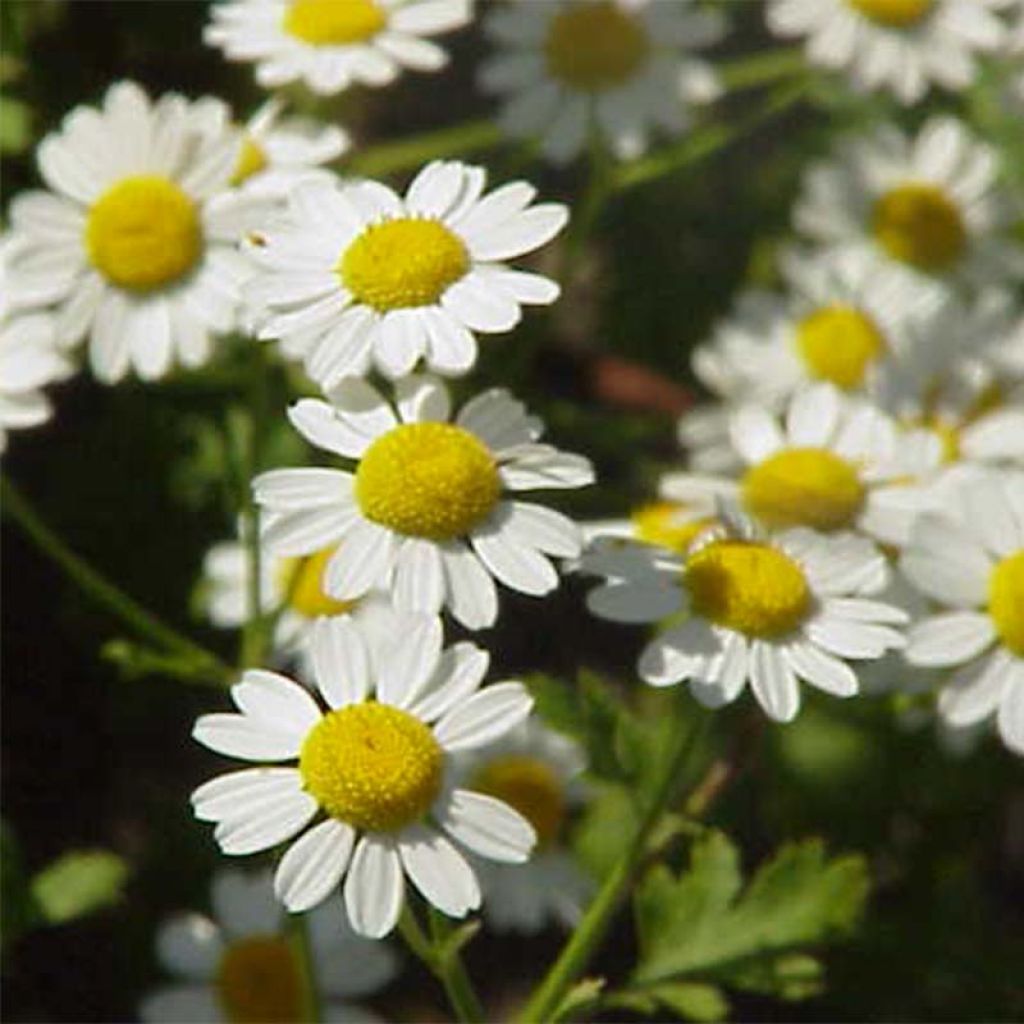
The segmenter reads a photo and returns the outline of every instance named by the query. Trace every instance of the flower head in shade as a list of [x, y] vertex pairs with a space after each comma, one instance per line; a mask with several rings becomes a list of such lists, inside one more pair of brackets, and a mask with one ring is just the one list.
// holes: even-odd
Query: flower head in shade
[[205, 43], [222, 49], [229, 60], [256, 63], [256, 80], [264, 88], [275, 88], [300, 80], [317, 94], [335, 94], [353, 85], [384, 86], [394, 81], [403, 68], [433, 72], [448, 63], [445, 51], [426, 37], [455, 30], [470, 21], [472, 0], [229, 0], [212, 6], [212, 19], [204, 34]]
[[542, 4], [525, 0], [495, 6], [486, 18], [485, 29], [499, 51], [481, 68], [481, 87], [504, 98], [498, 122], [511, 137], [540, 138], [543, 154], [556, 163], [567, 162], [587, 147], [588, 133], [595, 128], [609, 149], [621, 158], [634, 158], [646, 149], [652, 129], [680, 135], [691, 123], [690, 105], [706, 104], [722, 91], [711, 65], [691, 55], [693, 51], [716, 43], [725, 32], [719, 15], [699, 9], [687, 0], [669, 3], [640, 0], [554, 0]]
[[179, 95], [167, 94], [153, 104], [137, 85], [123, 81], [108, 89], [101, 108], [78, 107], [65, 118], [60, 130], [44, 138], [37, 155], [41, 175], [52, 192], [34, 191], [16, 197], [11, 206], [11, 220], [24, 245], [10, 284], [21, 296], [35, 295], [40, 303], [56, 303], [57, 342], [67, 348], [89, 338], [89, 358], [95, 375], [104, 382], [117, 382], [131, 370], [147, 380], [164, 376], [176, 361], [194, 368], [205, 361], [211, 353], [211, 335], [232, 331], [238, 324], [240, 285], [250, 268], [247, 260], [236, 248], [236, 241], [258, 209], [251, 198], [227, 189], [238, 158], [239, 141], [233, 132], [203, 132], [192, 104]]
[[946, 496], [943, 513], [924, 514], [915, 526], [899, 566], [911, 583], [943, 609], [915, 624], [908, 634], [906, 657], [912, 664], [925, 667], [951, 667], [957, 669], [939, 695], [938, 713], [953, 727], [965, 727], [995, 717], [1001, 738], [1008, 748], [1024, 756], [1024, 472], [977, 470], [961, 478], [961, 486]]
[[569, 214], [563, 205], [548, 203], [531, 206], [537, 190], [525, 182], [512, 182], [484, 196], [484, 169], [452, 161], [430, 163], [415, 177], [403, 199], [386, 186], [371, 181], [301, 186], [290, 193], [287, 214], [253, 237], [252, 253], [263, 269], [248, 288], [261, 339], [277, 338], [288, 356], [303, 359], [309, 376], [326, 388], [348, 375], [364, 375], [374, 365], [392, 379], [409, 373], [422, 357], [432, 370], [449, 375], [465, 374], [475, 363], [477, 354], [474, 332], [506, 332], [520, 321], [522, 304], [549, 304], [559, 296], [558, 285], [543, 276], [510, 269], [503, 263], [547, 243], [564, 225]]
[[502, 801], [452, 786], [448, 769], [452, 755], [492, 742], [526, 717], [532, 702], [520, 683], [506, 682], [479, 688], [489, 662], [486, 653], [465, 641], [442, 651], [441, 622], [434, 617], [407, 616], [385, 637], [346, 617], [318, 621], [312, 649], [317, 696], [285, 677], [267, 671], [248, 671], [231, 692], [239, 713], [203, 715], [195, 724], [194, 738], [215, 751], [260, 765], [217, 777], [197, 789], [191, 797], [197, 818], [216, 823], [215, 837], [225, 853], [247, 855], [291, 841], [275, 872], [274, 891], [290, 912], [302, 912], [317, 906], [343, 883], [344, 901], [350, 923], [357, 933], [378, 939], [392, 930], [402, 909], [406, 876], [428, 902], [450, 916], [461, 917], [480, 906], [480, 890], [472, 869], [452, 841], [482, 856], [508, 862], [526, 861], [536, 839], [531, 825]]
[[458, 777], [467, 788], [503, 800], [530, 821], [537, 836], [537, 846], [529, 862], [519, 865], [506, 865], [478, 860], [474, 862], [485, 898], [484, 913], [488, 925], [498, 931], [537, 933], [551, 921], [573, 928], [592, 889], [591, 880], [581, 871], [565, 844], [566, 823], [570, 812], [586, 798], [585, 790], [579, 777], [584, 767], [583, 753], [573, 741], [530, 718], [493, 744], [462, 757], [458, 762]]
[[789, 403], [782, 421], [760, 405], [744, 405], [733, 413], [729, 422], [730, 442], [745, 466], [739, 481], [684, 473], [666, 474], [660, 485], [665, 496], [692, 503], [703, 495], [709, 506], [715, 496], [737, 501], [746, 513], [769, 530], [803, 526], [827, 533], [856, 530], [887, 544], [903, 543], [915, 515], [923, 508], [928, 498], [924, 485], [934, 474], [942, 461], [942, 444], [933, 432], [922, 429], [907, 431], [867, 400], [849, 400], [830, 384], [817, 384], [799, 391]]
[[[296, 1024], [309, 1018], [310, 1008], [304, 1005], [302, 965], [287, 930], [281, 905], [274, 897], [271, 872], [246, 873], [236, 870], [222, 870], [215, 875], [211, 887], [212, 914], [181, 913], [164, 922], [156, 936], [156, 953], [161, 964], [176, 980], [144, 998], [140, 1017], [149, 1024], [235, 1024], [242, 1021], [273, 1021], [277, 1024]], [[368, 996], [388, 983], [396, 972], [396, 958], [384, 944], [356, 936], [337, 907], [322, 906], [307, 917], [313, 969], [325, 1002], [325, 1019], [366, 1024], [380, 1019], [346, 1000]]]
[[394, 407], [367, 383], [350, 377], [330, 393], [330, 402], [304, 398], [288, 411], [293, 424], [310, 443], [349, 462], [353, 469], [314, 468], [271, 470], [254, 480], [255, 499], [272, 516], [263, 538], [269, 551], [288, 556], [308, 555], [338, 544], [323, 573], [324, 588], [333, 599], [354, 600], [372, 589], [386, 590], [397, 607], [432, 614], [444, 607], [470, 629], [493, 624], [497, 611], [496, 579], [515, 590], [539, 596], [558, 587], [558, 575], [548, 556], [572, 558], [580, 553], [579, 529], [568, 517], [537, 504], [508, 499], [507, 491], [581, 487], [593, 482], [590, 461], [538, 442], [542, 425], [503, 389], [486, 391], [467, 402], [452, 420], [447, 390], [437, 379], [423, 375], [398, 382]]
[[718, 707], [737, 699], [748, 682], [763, 711], [776, 721], [792, 721], [800, 707], [799, 679], [835, 696], [848, 697], [858, 693], [858, 679], [847, 661], [873, 660], [904, 644], [899, 627], [907, 618], [900, 609], [862, 595], [877, 589], [885, 575], [884, 558], [869, 541], [849, 533], [827, 536], [804, 528], [785, 530], [769, 538], [758, 534], [749, 521], [730, 512], [733, 524], [716, 527], [703, 534], [683, 557], [646, 546], [612, 541], [596, 547], [582, 558], [582, 571], [606, 577], [606, 582], [588, 595], [588, 607], [598, 616], [622, 622], [663, 624], [641, 656], [637, 670], [644, 680], [659, 687], [688, 681], [693, 696], [708, 707]]
[[628, 519], [599, 520], [584, 522], [579, 525], [586, 543], [604, 538], [625, 538], [660, 547], [682, 554], [686, 551], [699, 534], [714, 524], [714, 517], [707, 514], [706, 503], [701, 501], [693, 505], [667, 500], [657, 500], [643, 503], [632, 510]]
[[846, 72], [856, 87], [863, 90], [887, 89], [906, 106], [920, 101], [931, 83], [959, 92], [971, 84], [977, 72], [975, 56], [999, 50], [1006, 36], [1006, 26], [997, 12], [1012, 6], [1016, 0], [769, 0], [766, 19], [772, 31], [783, 36], [807, 36], [807, 56], [816, 64]]
[[1008, 199], [999, 186], [999, 160], [995, 149], [973, 137], [963, 123], [949, 116], [935, 116], [926, 121], [913, 140], [891, 125], [881, 126], [870, 136], [851, 139], [841, 146], [838, 158], [812, 167], [805, 178], [804, 194], [795, 207], [795, 225], [805, 235], [818, 242], [864, 248], [886, 262], [891, 272], [901, 271], [947, 281], [963, 281], [988, 287], [1024, 273], [1024, 252], [1005, 231], [1013, 218], [1008, 215]]

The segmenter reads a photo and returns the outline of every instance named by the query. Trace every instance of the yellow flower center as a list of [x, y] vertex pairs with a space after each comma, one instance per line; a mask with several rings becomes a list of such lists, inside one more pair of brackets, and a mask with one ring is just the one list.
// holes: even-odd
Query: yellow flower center
[[788, 634], [803, 621], [811, 605], [811, 594], [803, 571], [789, 556], [766, 544], [735, 541], [719, 541], [707, 545], [689, 558], [684, 569], [684, 582], [690, 594], [694, 614], [731, 630], [755, 637], [770, 638]]
[[346, 45], [362, 42], [374, 36], [387, 25], [386, 12], [373, 0], [291, 0], [284, 17], [284, 30], [290, 35], [314, 46]]
[[894, 188], [880, 196], [875, 203], [872, 215], [872, 227], [876, 240], [891, 257], [927, 272], [944, 271], [959, 259], [965, 249], [967, 238], [966, 230], [958, 208], [941, 189], [927, 184], [909, 183]]
[[828, 381], [845, 390], [851, 390], [862, 386], [868, 367], [884, 354], [886, 348], [884, 338], [870, 317], [853, 307], [842, 305], [832, 305], [815, 310], [797, 325], [796, 340], [797, 349], [811, 376], [817, 379]]
[[471, 788], [497, 798], [511, 806], [530, 822], [536, 832], [538, 844], [542, 846], [555, 841], [566, 816], [566, 802], [563, 787], [553, 769], [546, 763], [536, 758], [519, 755], [508, 755], [494, 758], [479, 770], [472, 781]]
[[989, 603], [989, 612], [998, 634], [1006, 648], [1019, 657], [1024, 657], [1024, 548], [996, 563], [991, 572], [988, 589]]
[[287, 596], [287, 603], [294, 611], [307, 618], [342, 615], [352, 610], [358, 602], [338, 600], [325, 593], [322, 582], [326, 564], [337, 548], [330, 547], [304, 558], [290, 558], [282, 560], [279, 572], [280, 591]]
[[429, 728], [413, 715], [388, 705], [370, 702], [341, 708], [324, 716], [308, 735], [301, 749], [299, 767], [304, 786], [328, 814], [365, 831], [390, 833], [424, 817], [439, 793], [443, 771], [443, 751]]
[[464, 242], [439, 221], [420, 218], [402, 218], [374, 224], [365, 229], [346, 249], [336, 268], [343, 284], [357, 300], [381, 312], [435, 304], [447, 288], [465, 275], [471, 263]]
[[872, 21], [891, 27], [905, 27], [916, 23], [921, 20], [932, 6], [933, 0], [848, 0], [849, 5]]
[[637, 539], [645, 543], [663, 547], [683, 554], [697, 536], [714, 522], [713, 518], [689, 516], [686, 506], [678, 503], [663, 501], [644, 504], [632, 512], [631, 520]]
[[555, 16], [550, 23], [545, 48], [548, 69], [553, 77], [580, 91], [597, 92], [615, 87], [630, 79], [649, 56], [650, 42], [642, 24], [611, 0], [576, 3]]
[[265, 151], [261, 145], [248, 134], [243, 140], [238, 161], [230, 181], [231, 185], [236, 186], [241, 184], [254, 175], [264, 170], [268, 165], [268, 159]]
[[305, 1019], [300, 976], [294, 956], [286, 940], [277, 936], [254, 936], [231, 944], [222, 955], [216, 976], [215, 987], [226, 1018], [232, 1024], [299, 1024]]
[[426, 422], [401, 425], [378, 438], [365, 453], [356, 472], [355, 495], [364, 517], [402, 534], [438, 540], [445, 540], [468, 534], [491, 513], [501, 493], [501, 484], [495, 460], [483, 443], [467, 430], [450, 424]]
[[193, 200], [175, 183], [159, 175], [141, 175], [123, 179], [103, 194], [90, 208], [85, 226], [85, 245], [91, 262], [112, 284], [135, 291], [148, 291], [173, 282], [191, 270], [200, 258], [203, 242], [199, 216]]
[[742, 482], [742, 498], [747, 510], [768, 527], [777, 529], [803, 525], [826, 531], [852, 526], [863, 503], [865, 491], [854, 465], [828, 450], [815, 448], [793, 448], [776, 453], [747, 471]]

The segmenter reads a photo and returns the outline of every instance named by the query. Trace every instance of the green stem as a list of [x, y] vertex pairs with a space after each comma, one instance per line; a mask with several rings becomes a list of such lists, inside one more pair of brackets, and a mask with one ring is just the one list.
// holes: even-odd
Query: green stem
[[398, 924], [399, 931], [411, 951], [417, 956], [442, 984], [458, 1020], [464, 1024], [481, 1024], [485, 1019], [482, 1008], [457, 950], [453, 949], [445, 950], [447, 934], [445, 922], [436, 914], [431, 923], [432, 934], [429, 938], [421, 927], [411, 906], [406, 902]]
[[0, 494], [4, 514], [17, 523], [42, 553], [50, 559], [91, 599], [133, 629], [138, 635], [154, 643], [165, 651], [180, 656], [193, 665], [188, 677], [193, 681], [222, 685], [233, 678], [233, 670], [219, 659], [165, 623], [107, 579], [78, 555], [42, 520], [29, 501], [9, 479], [0, 477]]
[[784, 48], [767, 51], [762, 51], [721, 63], [717, 67], [720, 79], [725, 89], [730, 92], [761, 86], [780, 79], [806, 73], [808, 68], [807, 60], [800, 48]]
[[369, 177], [376, 177], [419, 167], [433, 159], [466, 155], [495, 147], [503, 141], [498, 128], [492, 119], [468, 122], [421, 134], [395, 142], [382, 143], [367, 147], [347, 161], [346, 171]]
[[298, 966], [303, 1014], [301, 1019], [309, 1024], [319, 1024], [322, 1020], [322, 1008], [320, 999], [307, 918], [304, 913], [292, 917], [290, 921], [290, 937], [292, 947]]
[[705, 715], [702, 722], [687, 733], [680, 733], [674, 748], [666, 758], [664, 772], [627, 848], [606, 877], [575, 931], [534, 993], [519, 1018], [520, 1024], [544, 1024], [553, 1018], [571, 985], [584, 970], [604, 938], [629, 884], [645, 855], [649, 837], [673, 798], [689, 757], [711, 718]]

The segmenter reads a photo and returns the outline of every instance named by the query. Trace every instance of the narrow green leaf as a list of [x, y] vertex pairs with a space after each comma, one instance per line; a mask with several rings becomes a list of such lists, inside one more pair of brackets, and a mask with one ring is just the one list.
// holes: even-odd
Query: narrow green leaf
[[44, 920], [50, 924], [57, 924], [72, 920], [111, 905], [119, 900], [128, 873], [126, 863], [118, 856], [105, 850], [86, 850], [66, 853], [47, 866], [32, 879], [31, 892]]

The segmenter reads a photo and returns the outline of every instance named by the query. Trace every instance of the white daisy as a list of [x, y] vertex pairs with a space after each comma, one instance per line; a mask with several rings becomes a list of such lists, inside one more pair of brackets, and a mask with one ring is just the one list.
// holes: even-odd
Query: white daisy
[[830, 384], [817, 384], [799, 391], [788, 404], [782, 425], [771, 412], [758, 405], [744, 405], [731, 416], [729, 427], [731, 445], [746, 467], [738, 481], [682, 473], [666, 474], [660, 485], [665, 497], [694, 503], [703, 495], [709, 508], [715, 496], [736, 500], [750, 516], [769, 529], [803, 526], [826, 532], [856, 530], [887, 544], [902, 544], [915, 516], [925, 505], [928, 496], [924, 484], [932, 478], [942, 461], [942, 441], [929, 430], [902, 430], [895, 420], [866, 400], [846, 398]]
[[264, 534], [265, 545], [276, 554], [301, 557], [340, 543], [339, 551], [328, 560], [323, 579], [327, 593], [338, 600], [352, 600], [375, 588], [388, 591], [397, 607], [433, 614], [445, 606], [469, 629], [492, 625], [498, 612], [495, 579], [520, 592], [540, 596], [558, 587], [558, 574], [546, 555], [573, 559], [580, 551], [579, 528], [564, 515], [538, 505], [503, 498], [505, 491], [582, 487], [594, 481], [589, 460], [538, 442], [543, 426], [503, 389], [485, 391], [464, 405], [452, 423], [447, 391], [437, 379], [425, 375], [398, 381], [394, 409], [366, 382], [350, 377], [329, 394], [330, 402], [304, 398], [288, 411], [293, 425], [312, 445], [355, 463], [353, 471], [323, 468], [287, 469], [268, 471], [254, 480], [255, 498], [273, 517]]
[[692, 122], [690, 106], [706, 104], [722, 93], [720, 83], [711, 65], [690, 53], [718, 42], [724, 33], [724, 22], [717, 12], [698, 9], [687, 0], [669, 3], [640, 0], [553, 0], [544, 4], [524, 1], [496, 6], [485, 19], [485, 30], [500, 52], [483, 65], [479, 78], [482, 89], [505, 98], [497, 121], [512, 138], [540, 137], [543, 154], [555, 163], [568, 162], [587, 146], [589, 133], [595, 129], [614, 154], [626, 160], [645, 151], [653, 128], [680, 135]]
[[1000, 164], [996, 150], [972, 136], [963, 123], [945, 115], [927, 120], [914, 140], [889, 125], [878, 128], [872, 136], [852, 139], [841, 146], [837, 159], [813, 166], [805, 177], [804, 192], [794, 209], [797, 228], [818, 242], [864, 248], [887, 261], [891, 269], [990, 286], [1024, 273], [1024, 254], [1007, 230], [1012, 221], [1007, 198], [999, 186]]
[[801, 707], [798, 678], [835, 696], [848, 697], [858, 693], [858, 679], [845, 660], [873, 660], [904, 644], [897, 627], [906, 621], [904, 612], [886, 603], [862, 597], [885, 575], [884, 556], [867, 540], [849, 533], [826, 536], [804, 528], [783, 531], [769, 539], [757, 534], [748, 521], [740, 520], [730, 527], [718, 526], [703, 534], [685, 556], [627, 542], [607, 542], [584, 555], [583, 570], [607, 577], [607, 582], [588, 594], [588, 608], [601, 617], [626, 623], [651, 623], [671, 619], [642, 653], [637, 669], [643, 679], [654, 686], [667, 686], [687, 680], [694, 698], [709, 707], [719, 707], [738, 698], [748, 680], [764, 712], [777, 721], [792, 721]]
[[889, 89], [905, 106], [919, 102], [932, 82], [950, 90], [961, 91], [974, 81], [977, 69], [975, 54], [993, 53], [1003, 45], [1007, 28], [996, 12], [1014, 5], [1018, 0], [769, 0], [766, 17], [769, 29], [782, 36], [807, 36], [807, 55], [811, 61], [831, 69], [847, 71], [855, 86], [862, 90]]
[[212, 7], [212, 19], [204, 33], [205, 43], [222, 49], [229, 60], [256, 63], [256, 81], [265, 88], [274, 88], [302, 80], [313, 92], [324, 95], [340, 92], [353, 84], [381, 86], [391, 83], [404, 68], [421, 71], [436, 71], [448, 62], [444, 49], [424, 38], [458, 29], [471, 20], [472, 0], [228, 0]]
[[899, 563], [908, 580], [945, 610], [914, 625], [908, 635], [906, 658], [915, 665], [958, 668], [939, 696], [938, 711], [954, 727], [967, 726], [995, 716], [1002, 741], [1017, 754], [1024, 754], [1024, 472], [972, 473], [957, 491], [947, 496], [944, 513], [921, 516]]
[[[440, 620], [410, 615], [387, 637], [376, 636], [348, 617], [319, 620], [313, 641], [316, 686], [327, 710], [301, 685], [269, 671], [248, 671], [231, 692], [240, 713], [201, 716], [192, 735], [210, 749], [262, 765], [215, 778], [192, 793], [197, 818], [218, 823], [214, 834], [224, 853], [238, 855], [266, 850], [295, 838], [276, 867], [274, 892], [290, 912], [303, 912], [323, 902], [342, 882], [347, 916], [356, 933], [378, 939], [393, 930], [403, 905], [405, 874], [428, 902], [450, 916], [461, 917], [480, 905], [477, 877], [451, 840], [484, 857], [514, 863], [526, 860], [536, 840], [531, 824], [500, 800], [453, 786], [447, 774], [452, 755], [492, 742], [526, 717], [533, 702], [519, 682], [505, 682], [478, 689], [488, 666], [488, 654], [465, 641], [443, 652]], [[323, 819], [304, 832], [315, 817]]]
[[529, 206], [537, 192], [526, 182], [512, 182], [483, 197], [485, 170], [453, 161], [429, 163], [413, 180], [403, 200], [388, 187], [371, 181], [299, 186], [290, 193], [287, 214], [253, 238], [252, 253], [263, 269], [248, 288], [261, 338], [279, 338], [288, 357], [303, 357], [308, 374], [326, 389], [347, 375], [364, 376], [373, 364], [391, 379], [409, 373], [422, 356], [435, 371], [453, 376], [469, 371], [478, 356], [473, 332], [507, 332], [520, 321], [522, 304], [549, 304], [559, 296], [559, 286], [545, 277], [508, 268], [504, 263], [552, 240], [569, 217], [566, 207], [552, 203]]
[[153, 104], [136, 84], [122, 81], [108, 89], [101, 110], [79, 106], [66, 117], [60, 130], [44, 139], [37, 152], [40, 173], [53, 192], [34, 191], [17, 196], [11, 207], [12, 222], [25, 244], [10, 284], [21, 295], [40, 295], [40, 301], [57, 302], [57, 337], [66, 348], [90, 336], [89, 357], [97, 378], [115, 383], [133, 368], [145, 380], [166, 375], [175, 359], [190, 367], [203, 363], [211, 352], [211, 334], [231, 331], [237, 324], [240, 283], [248, 271], [248, 262], [234, 247], [253, 209], [250, 198], [225, 192], [238, 156], [238, 140], [231, 134], [213, 137], [200, 133], [188, 101], [172, 93]]
[[537, 847], [528, 864], [504, 865], [480, 861], [474, 862], [485, 898], [483, 915], [494, 930], [536, 933], [552, 921], [570, 928], [575, 926], [592, 889], [591, 881], [580, 869], [565, 846], [565, 822], [570, 811], [585, 800], [585, 790], [579, 778], [585, 762], [577, 744], [531, 718], [494, 744], [459, 759], [459, 777], [467, 789], [488, 794], [512, 806], [530, 822], [537, 836]]
[[208, 98], [193, 105], [204, 130], [215, 135], [234, 130], [240, 135], [239, 155], [230, 180], [231, 186], [244, 188], [249, 194], [283, 201], [292, 186], [304, 181], [333, 180], [322, 166], [336, 159], [349, 149], [350, 141], [345, 131], [335, 124], [324, 124], [309, 118], [283, 116], [284, 103], [276, 97], [263, 104], [244, 126], [235, 126], [228, 105], [219, 100]]
[[[234, 869], [217, 872], [211, 886], [212, 915], [182, 912], [161, 925], [156, 937], [156, 952], [161, 965], [179, 980], [146, 996], [139, 1010], [142, 1020], [154, 1024], [207, 1024], [252, 1021], [298, 1022], [309, 1019], [310, 1008], [303, 1005], [302, 966], [298, 960], [279, 904], [274, 898], [271, 872], [248, 874]], [[356, 936], [337, 907], [320, 907], [306, 917], [316, 984], [324, 999], [324, 1020], [365, 1024], [380, 1020], [375, 1014], [341, 1000], [366, 996], [387, 984], [396, 973], [396, 957], [384, 944]]]

